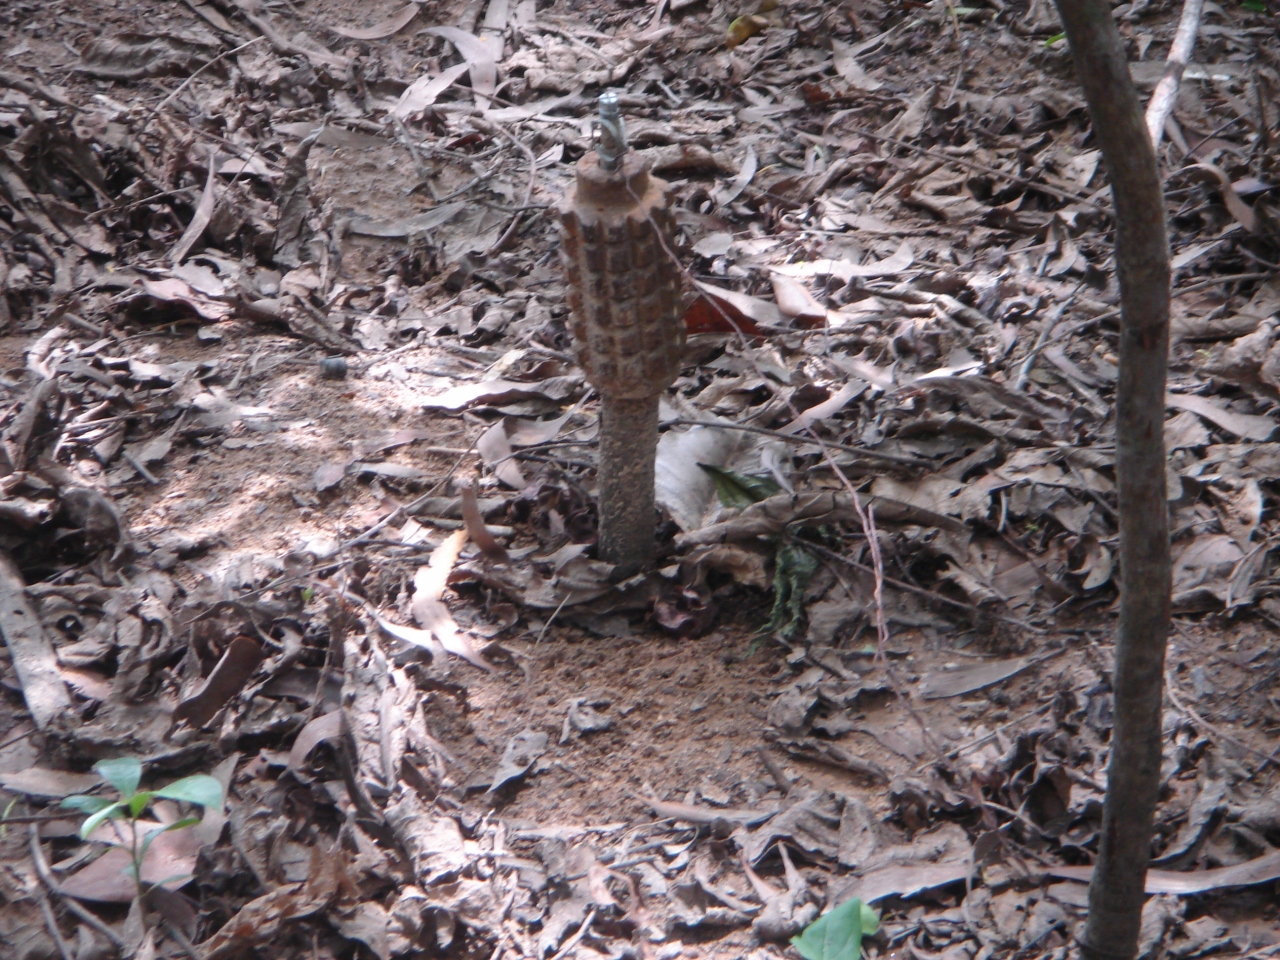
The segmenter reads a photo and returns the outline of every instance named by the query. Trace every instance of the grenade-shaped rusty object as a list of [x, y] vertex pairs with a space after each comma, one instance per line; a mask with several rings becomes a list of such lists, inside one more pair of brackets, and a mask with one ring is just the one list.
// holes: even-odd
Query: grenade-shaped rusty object
[[650, 175], [640, 158], [627, 153], [615, 95], [601, 96], [602, 139], [599, 153], [588, 153], [577, 163], [575, 182], [561, 207], [562, 257], [568, 281], [575, 354], [589, 381], [601, 395], [599, 472], [600, 558], [617, 566], [619, 575], [631, 575], [652, 565], [655, 544], [654, 473], [658, 424], [658, 397], [674, 380], [680, 370], [685, 334], [680, 312], [680, 270], [674, 258], [666, 182]]

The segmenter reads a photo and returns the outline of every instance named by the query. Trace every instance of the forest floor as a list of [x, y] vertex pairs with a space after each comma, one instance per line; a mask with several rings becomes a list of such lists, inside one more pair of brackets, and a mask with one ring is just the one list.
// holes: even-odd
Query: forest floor
[[[13, 958], [776, 957], [818, 916], [857, 897], [881, 913], [865, 955], [920, 960], [1067, 957], [1097, 850], [1111, 723], [1111, 643], [1116, 611], [1114, 444], [1117, 308], [1110, 192], [1052, 3], [771, 0], [743, 8], [721, 0], [376, 0], [9, 0], [0, 9], [0, 624], [9, 644], [0, 662], [0, 943]], [[1206, 5], [1197, 48], [1159, 151], [1174, 244], [1175, 292], [1167, 425], [1176, 612], [1168, 659], [1164, 764], [1142, 957], [1269, 956], [1280, 951], [1280, 800], [1276, 799], [1280, 496], [1280, 194], [1280, 47], [1275, 16], [1252, 0]], [[618, 92], [631, 148], [669, 185], [688, 336], [680, 377], [662, 394], [657, 572], [620, 582], [596, 555], [596, 394], [574, 361], [556, 222], [605, 88]], [[137, 829], [201, 819], [157, 836], [142, 862], [145, 902], [127, 872], [127, 822], [81, 835], [61, 799], [115, 795], [92, 765], [124, 756], [144, 762], [144, 787], [211, 773], [227, 800], [201, 808], [157, 797]], [[1114, 8], [1144, 98], [1162, 73], [1179, 8], [1143, 0]]]

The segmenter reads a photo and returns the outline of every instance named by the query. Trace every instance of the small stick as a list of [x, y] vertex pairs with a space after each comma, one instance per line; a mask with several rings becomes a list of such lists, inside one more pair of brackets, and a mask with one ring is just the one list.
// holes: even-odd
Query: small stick
[[1264, 279], [1274, 275], [1274, 270], [1265, 272], [1253, 272], [1225, 275], [1210, 278], [1173, 290], [1172, 296], [1177, 297], [1187, 293], [1202, 289], [1221, 283], [1259, 279]]
[[258, 36], [232, 49], [219, 54], [197, 69], [189, 76], [163, 100], [149, 112], [142, 124], [143, 128], [157, 112], [162, 110], [175, 98], [190, 85], [193, 80], [209, 68], [228, 57], [238, 53], [250, 46], [267, 38], [263, 36]]
[[915, 467], [926, 467], [931, 465], [927, 461], [904, 455], [891, 454], [852, 446], [831, 441], [818, 441], [808, 436], [790, 434], [779, 431], [749, 425], [681, 418], [676, 418], [665, 422], [672, 425], [701, 426], [750, 432], [772, 437], [796, 444], [824, 446], [873, 459]]
[[1154, 90], [1148, 103], [1145, 119], [1153, 145], [1158, 149], [1164, 132], [1164, 125], [1170, 114], [1177, 97], [1181, 79], [1191, 55], [1197, 36], [1205, 0], [1185, 0], [1181, 18], [1169, 54], [1165, 71]]
[[[500, 124], [485, 122], [476, 122], [477, 126], [491, 134], [496, 131], [511, 140], [525, 155], [529, 163], [529, 177], [523, 202], [521, 206], [526, 207], [530, 204], [537, 176], [537, 158], [530, 147]], [[486, 253], [489, 257], [502, 250], [514, 234], [522, 215], [517, 212], [504, 232]]]
[[[73, 898], [63, 894], [59, 885], [44, 857], [40, 844], [37, 826], [33, 823], [28, 828], [31, 856], [38, 877], [50, 893], [58, 896], [65, 907], [84, 923], [100, 933], [115, 946], [123, 950], [125, 943], [116, 932], [95, 915]], [[9, 822], [16, 822], [13, 818]]]

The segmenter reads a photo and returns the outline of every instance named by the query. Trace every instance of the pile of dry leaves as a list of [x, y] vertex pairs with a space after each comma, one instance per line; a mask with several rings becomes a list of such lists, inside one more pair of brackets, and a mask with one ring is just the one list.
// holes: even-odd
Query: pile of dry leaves
[[[820, 913], [855, 896], [884, 911], [867, 953], [939, 960], [1066, 956], [1095, 853], [1111, 726], [1108, 620], [1117, 594], [1113, 416], [1117, 320], [1109, 192], [1051, 4], [784, 0], [740, 7], [722, 0], [407, 3], [64, 0], [0, 9], [0, 391], [0, 681], [8, 693], [0, 711], [0, 940], [20, 959], [124, 957], [774, 957]], [[1175, 251], [1175, 325], [1166, 428], [1178, 622], [1169, 680], [1162, 795], [1142, 957], [1275, 953], [1280, 808], [1267, 792], [1274, 756], [1280, 441], [1280, 213], [1270, 180], [1279, 174], [1276, 19], [1248, 0], [1236, 7], [1211, 3], [1160, 153]], [[683, 374], [661, 400], [659, 570], [621, 582], [595, 556], [596, 398], [572, 361], [554, 210], [593, 139], [594, 101], [604, 87], [618, 91], [631, 145], [671, 187], [690, 338]], [[146, 785], [211, 772], [229, 801], [150, 844], [139, 902], [127, 852], [100, 832], [83, 841], [60, 799], [106, 789], [92, 763], [127, 755], [146, 762]], [[1161, 75], [1177, 8], [1142, 1], [1114, 8], [1141, 90]], [[191, 811], [157, 799], [143, 825], [171, 825]]]

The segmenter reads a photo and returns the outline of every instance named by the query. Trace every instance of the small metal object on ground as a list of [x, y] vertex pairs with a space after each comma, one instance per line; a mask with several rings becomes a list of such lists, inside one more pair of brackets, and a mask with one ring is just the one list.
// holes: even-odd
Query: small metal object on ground
[[319, 365], [321, 376], [326, 379], [342, 380], [348, 375], [348, 364], [344, 357], [328, 357], [321, 360]]
[[679, 372], [685, 334], [680, 315], [680, 272], [671, 255], [672, 222], [668, 208], [667, 183], [651, 175], [639, 158], [626, 152], [624, 132], [615, 97], [601, 96], [601, 152], [586, 154], [576, 165], [576, 180], [561, 206], [562, 258], [567, 273], [575, 354], [589, 381], [601, 394], [599, 481], [600, 501], [599, 554], [625, 577], [652, 565], [655, 546], [654, 469], [658, 428], [658, 397]]

